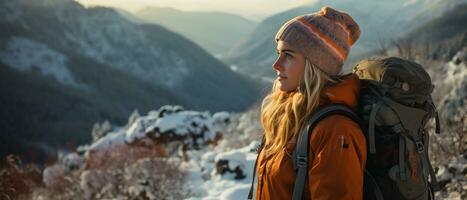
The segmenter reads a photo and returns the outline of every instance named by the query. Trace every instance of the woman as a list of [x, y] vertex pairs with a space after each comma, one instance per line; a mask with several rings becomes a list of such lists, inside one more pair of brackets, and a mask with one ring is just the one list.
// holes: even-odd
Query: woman
[[[261, 120], [264, 131], [264, 145], [258, 157], [257, 164], [258, 183], [255, 195], [256, 199], [267, 200], [275, 199], [280, 200], [292, 199], [296, 174], [293, 168], [292, 158], [297, 136], [305, 127], [312, 114], [318, 107], [331, 104], [344, 104], [355, 111], [360, 87], [358, 77], [354, 75], [339, 76], [344, 62], [350, 50], [350, 46], [354, 44], [360, 35], [359, 25], [347, 14], [325, 6], [320, 12], [296, 17], [287, 22], [281, 27], [276, 35], [278, 57], [273, 66], [278, 78], [274, 81], [272, 92], [262, 102]], [[363, 173], [366, 160], [366, 147], [365, 138], [358, 124], [343, 115], [332, 115], [320, 121], [312, 131], [309, 145], [308, 164], [308, 180], [303, 191], [302, 199], [324, 200], [351, 199], [362, 199], [363, 187]]]

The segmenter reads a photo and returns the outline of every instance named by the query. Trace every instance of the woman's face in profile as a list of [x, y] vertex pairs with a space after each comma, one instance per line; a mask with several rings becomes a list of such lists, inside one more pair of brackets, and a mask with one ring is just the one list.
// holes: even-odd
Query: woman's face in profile
[[286, 92], [295, 90], [298, 86], [303, 76], [305, 65], [305, 57], [299, 53], [290, 46], [284, 41], [280, 40], [277, 44], [276, 50], [278, 57], [272, 66], [276, 72], [280, 85], [280, 90]]

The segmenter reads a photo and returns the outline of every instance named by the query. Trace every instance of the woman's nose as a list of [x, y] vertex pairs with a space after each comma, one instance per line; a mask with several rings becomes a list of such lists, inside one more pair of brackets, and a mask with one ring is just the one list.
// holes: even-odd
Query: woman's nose
[[273, 64], [272, 67], [274, 70], [281, 71], [282, 67], [280, 62], [280, 58], [279, 56]]

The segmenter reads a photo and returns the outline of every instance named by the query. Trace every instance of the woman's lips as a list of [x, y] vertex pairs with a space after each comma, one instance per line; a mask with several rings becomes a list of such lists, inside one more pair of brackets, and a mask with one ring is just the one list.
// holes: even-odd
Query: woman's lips
[[287, 77], [279, 75], [277, 76], [279, 80], [283, 80], [288, 78]]

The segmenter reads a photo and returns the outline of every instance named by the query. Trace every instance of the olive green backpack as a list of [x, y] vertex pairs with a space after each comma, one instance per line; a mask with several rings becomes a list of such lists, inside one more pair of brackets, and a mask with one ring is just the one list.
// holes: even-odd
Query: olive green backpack
[[[366, 134], [368, 149], [366, 170], [370, 173], [374, 180], [370, 180], [365, 176], [365, 199], [380, 199], [376, 196], [381, 196], [385, 199], [434, 199], [434, 192], [440, 190], [435, 174], [428, 157], [429, 135], [425, 126], [430, 118], [435, 118], [436, 126], [436, 133], [440, 133], [440, 128], [438, 114], [431, 96], [434, 86], [431, 82], [431, 78], [421, 65], [411, 61], [395, 57], [381, 57], [361, 61], [353, 68], [353, 72], [361, 79], [361, 86], [358, 114], [364, 125]], [[370, 184], [374, 181], [377, 184]]]

